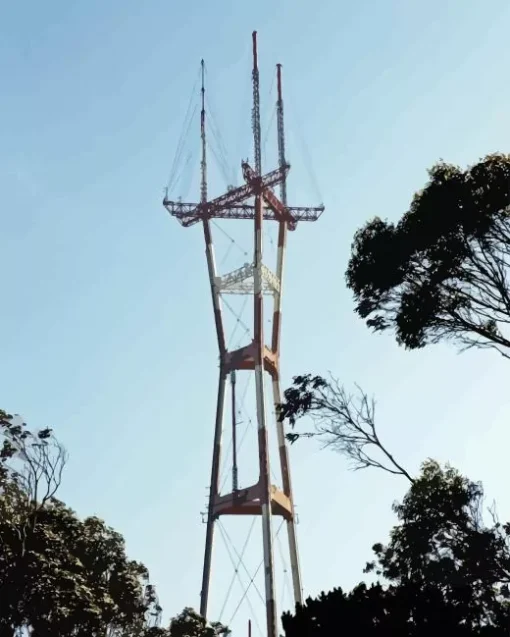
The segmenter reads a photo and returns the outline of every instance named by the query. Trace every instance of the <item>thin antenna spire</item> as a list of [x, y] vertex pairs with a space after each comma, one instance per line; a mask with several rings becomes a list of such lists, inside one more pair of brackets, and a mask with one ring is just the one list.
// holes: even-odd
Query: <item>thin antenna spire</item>
[[[278, 147], [279, 166], [282, 168], [286, 165], [285, 146], [284, 117], [284, 109], [282, 91], [282, 65], [277, 63], [277, 89], [278, 93], [277, 104], [277, 125]], [[280, 185], [281, 202], [287, 207], [287, 199], [286, 176], [285, 174]]]
[[254, 152], [255, 170], [258, 175], [262, 175], [261, 160], [261, 135], [260, 112], [260, 102], [259, 79], [258, 62], [257, 39], [257, 33], [255, 30], [252, 34], [253, 48], [253, 69], [252, 73], [253, 93], [252, 124], [254, 143]]
[[206, 144], [205, 117], [205, 64], [203, 58], [201, 61], [201, 143], [202, 147], [201, 166], [201, 187], [200, 185], [201, 203], [204, 204], [207, 202], [207, 167]]

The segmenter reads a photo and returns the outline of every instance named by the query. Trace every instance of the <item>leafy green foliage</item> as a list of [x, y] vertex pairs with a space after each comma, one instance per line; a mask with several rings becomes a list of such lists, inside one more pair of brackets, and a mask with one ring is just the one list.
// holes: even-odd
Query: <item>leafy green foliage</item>
[[149, 583], [149, 574], [145, 565], [127, 558], [123, 536], [95, 516], [80, 520], [73, 511], [55, 497], [60, 484], [67, 454], [49, 427], [33, 433], [22, 420], [0, 411], [0, 637], [12, 637], [29, 633], [33, 637], [216, 637], [229, 634], [228, 629], [219, 623], [209, 624], [189, 607], [172, 620], [169, 628], [160, 627], [161, 610], [154, 586]]
[[415, 195], [408, 212], [395, 224], [375, 218], [356, 233], [346, 275], [348, 287], [354, 292], [357, 312], [374, 331], [394, 330], [399, 343], [410, 350], [447, 339], [454, 339], [464, 347], [491, 347], [509, 357], [510, 289], [508, 283], [508, 269], [510, 262], [510, 155], [496, 154], [488, 156], [467, 170], [441, 162], [429, 171], [430, 179], [424, 189]]
[[0, 456], [0, 636], [11, 636], [20, 629], [29, 629], [34, 637], [122, 634], [141, 635], [150, 622], [150, 614], [159, 611], [153, 590], [148, 583], [148, 572], [144, 566], [127, 558], [123, 537], [94, 516], [81, 521], [73, 511], [54, 498], [59, 486], [66, 457], [65, 451], [47, 428], [35, 433], [28, 430], [26, 424], [4, 412], [0, 412], [1, 451]]
[[0, 523], [0, 535], [2, 542], [0, 557], [0, 625], [31, 626], [35, 635], [87, 635], [104, 634], [107, 627], [111, 629], [130, 628], [137, 624], [142, 628], [146, 622], [146, 600], [143, 593], [149, 575], [143, 565], [127, 559], [123, 538], [97, 518], [78, 519], [74, 513], [60, 502], [53, 500], [38, 512], [37, 522], [24, 537], [19, 525], [4, 517]]
[[292, 614], [285, 614], [283, 621], [286, 637], [327, 636], [338, 633], [340, 625], [347, 627], [346, 634], [361, 634], [367, 637], [428, 637], [437, 631], [450, 637], [496, 637], [507, 635], [510, 624], [509, 587], [510, 579], [510, 525], [502, 525], [493, 517], [492, 525], [485, 525], [482, 518], [483, 492], [481, 485], [471, 482], [449, 467], [443, 468], [433, 461], [427, 461], [400, 504], [393, 506], [399, 520], [391, 533], [388, 545], [378, 544], [374, 545], [375, 560], [367, 565], [365, 571], [374, 573], [385, 581], [369, 585], [362, 583], [346, 594], [340, 588], [307, 601]]
[[219, 622], [208, 624], [204, 618], [191, 608], [187, 607], [177, 616], [171, 620], [169, 631], [170, 637], [220, 637], [221, 634], [226, 636], [230, 634], [230, 630]]

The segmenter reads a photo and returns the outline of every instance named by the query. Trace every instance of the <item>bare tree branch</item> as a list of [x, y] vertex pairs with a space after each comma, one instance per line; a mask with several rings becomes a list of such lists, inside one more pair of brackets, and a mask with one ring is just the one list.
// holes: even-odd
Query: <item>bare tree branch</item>
[[[294, 433], [287, 434], [287, 438], [292, 442], [304, 437], [309, 438], [317, 438], [323, 441], [325, 447], [331, 447], [349, 459], [354, 470], [358, 470], [370, 467], [378, 468], [395, 475], [402, 475], [412, 483], [414, 479], [389, 451], [382, 442], [377, 432], [375, 422], [375, 400], [371, 398], [356, 384], [356, 394], [349, 393], [332, 375], [326, 380], [319, 376], [304, 375], [293, 378], [293, 386], [284, 392], [284, 401], [279, 408], [279, 416], [281, 420], [287, 419], [293, 429], [298, 419], [306, 415], [310, 417], [314, 426], [314, 432]], [[374, 457], [373, 451], [382, 455], [382, 461]]]
[[9, 435], [11, 444], [15, 450], [8, 464], [12, 476], [24, 490], [28, 501], [35, 511], [39, 510], [45, 505], [47, 501], [54, 497], [61, 483], [63, 470], [67, 461], [67, 453], [64, 447], [54, 436], [51, 430], [46, 429], [33, 433], [23, 429], [20, 435], [17, 429]]
[[4, 412], [0, 412], [0, 481], [1, 506], [13, 508], [19, 523], [15, 525], [21, 544], [21, 552], [24, 552], [28, 532], [35, 527], [38, 514], [47, 503], [56, 495], [61, 483], [63, 471], [67, 461], [67, 453], [63, 445], [56, 439], [51, 430], [47, 428], [34, 432], [29, 431], [19, 416], [12, 417]]

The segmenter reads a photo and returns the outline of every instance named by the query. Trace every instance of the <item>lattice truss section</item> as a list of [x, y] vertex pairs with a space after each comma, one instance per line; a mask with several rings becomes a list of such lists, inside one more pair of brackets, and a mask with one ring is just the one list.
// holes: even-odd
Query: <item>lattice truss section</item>
[[[253, 264], [245, 264], [240, 268], [222, 277], [216, 277], [215, 281], [217, 288], [221, 294], [253, 294], [254, 290], [254, 285], [255, 265]], [[277, 277], [266, 265], [262, 264], [262, 293], [269, 295], [280, 294], [280, 282]]]
[[244, 203], [258, 192], [262, 193], [265, 205], [263, 214], [264, 220], [273, 221], [283, 221], [287, 222], [289, 230], [295, 230], [298, 221], [317, 221], [324, 210], [324, 206], [312, 207], [289, 207], [284, 205], [275, 194], [272, 187], [280, 183], [285, 179], [290, 168], [289, 164], [280, 167], [259, 178], [248, 162], [242, 162], [242, 169], [246, 184], [238, 187], [233, 187], [225, 194], [209, 202], [198, 203], [186, 203], [178, 201], [171, 201], [165, 197], [163, 204], [170, 214], [174, 217], [185, 227], [191, 226], [201, 221], [215, 219], [228, 219], [251, 220], [255, 219], [255, 206]]
[[[324, 210], [324, 206], [310, 207], [286, 207], [275, 194], [271, 187], [284, 181], [290, 168], [288, 163], [259, 178], [248, 162], [242, 162], [242, 169], [246, 184], [236, 188], [232, 187], [227, 193], [208, 202], [200, 203], [186, 203], [164, 199], [164, 207], [186, 228], [198, 223], [217, 219], [255, 220], [255, 205], [243, 203], [261, 193], [264, 202], [263, 215], [264, 220], [284, 222], [289, 230], [295, 230], [298, 221], [317, 221]], [[255, 263], [246, 263], [241, 267], [222, 276], [215, 275], [214, 284], [219, 294], [254, 294]], [[272, 272], [266, 265], [262, 263], [262, 293], [266, 295], [280, 295], [281, 283], [276, 273]]]

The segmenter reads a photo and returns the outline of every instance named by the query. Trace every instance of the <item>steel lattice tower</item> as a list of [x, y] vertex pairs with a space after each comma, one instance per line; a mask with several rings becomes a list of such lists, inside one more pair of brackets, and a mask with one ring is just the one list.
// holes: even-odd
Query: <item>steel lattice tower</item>
[[[287, 232], [295, 229], [298, 221], [316, 221], [325, 207], [289, 207], [287, 203], [286, 178], [290, 167], [286, 160], [281, 72], [281, 65], [277, 65], [278, 102], [277, 106], [278, 153], [279, 167], [262, 175], [259, 77], [256, 32], [253, 32], [253, 89], [252, 125], [254, 142], [254, 168], [245, 160], [241, 165], [245, 184], [209, 201], [207, 190], [204, 65], [202, 60], [202, 83], [201, 138], [202, 146], [200, 204], [163, 199], [165, 207], [185, 228], [201, 222], [205, 241], [206, 256], [219, 352], [219, 380], [216, 413], [200, 609], [201, 616], [207, 617], [215, 523], [221, 516], [261, 516], [262, 528], [267, 636], [278, 636], [274, 567], [272, 517], [281, 516], [286, 521], [290, 556], [294, 601], [302, 603], [302, 590], [296, 534], [296, 526], [288, 452], [283, 423], [275, 419], [282, 484], [280, 489], [271, 484], [264, 382], [264, 374], [269, 374], [272, 382], [272, 400], [276, 410], [281, 401], [280, 372], [280, 346], [282, 291]], [[245, 489], [238, 488], [235, 425], [233, 429], [233, 443], [232, 492], [220, 496], [219, 475], [227, 379], [231, 380], [233, 413], [235, 409], [235, 373], [240, 370], [252, 372], [255, 378], [259, 476], [257, 483]], [[253, 262], [223, 276], [218, 276], [210, 224], [212, 219], [241, 219], [254, 221], [254, 247]], [[227, 294], [247, 294], [253, 297], [254, 307], [252, 340], [248, 345], [232, 351], [227, 350], [222, 310], [222, 296]], [[278, 234], [276, 272], [272, 272], [263, 262], [263, 221], [272, 221], [278, 223]], [[272, 332], [267, 345], [264, 332], [264, 294], [273, 298]], [[280, 184], [280, 198], [271, 188]]]

